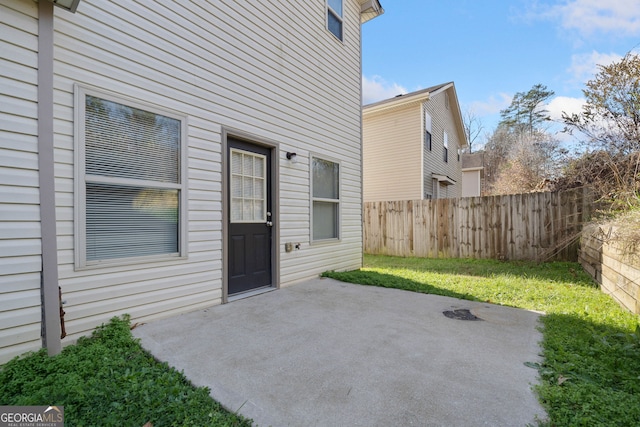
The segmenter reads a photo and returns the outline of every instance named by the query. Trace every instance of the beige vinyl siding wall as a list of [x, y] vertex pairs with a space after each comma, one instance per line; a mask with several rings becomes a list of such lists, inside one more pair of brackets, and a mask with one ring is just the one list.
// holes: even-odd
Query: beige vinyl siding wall
[[396, 109], [373, 113], [366, 113], [363, 117], [363, 149], [364, 167], [363, 176], [365, 201], [376, 201], [422, 199], [421, 181], [422, 122], [420, 104], [411, 104]]
[[476, 197], [480, 196], [481, 192], [481, 170], [477, 169], [472, 170], [466, 170], [462, 171], [462, 184], [461, 197]]
[[37, 140], [37, 59], [38, 37], [37, 3], [30, 1], [3, 1], [0, 5], [0, 94], [0, 365], [23, 352], [38, 350], [41, 346], [41, 308], [40, 285], [41, 254]]
[[[287, 285], [330, 269], [349, 269], [361, 266], [360, 125], [359, 6], [355, 0], [345, 2], [344, 44], [326, 30], [325, 2], [263, 1], [258, 9], [251, 2], [221, 1], [211, 3], [150, 1], [128, 2], [105, 2], [98, 0], [83, 0], [74, 15], [56, 8], [55, 127], [60, 280], [65, 300], [68, 337], [65, 344], [113, 316], [128, 312], [137, 322], [219, 304], [222, 296], [222, 129], [237, 129], [280, 144], [280, 239], [281, 285]], [[74, 264], [74, 180], [73, 84], [98, 88], [177, 111], [188, 116], [188, 259], [114, 267], [76, 270]], [[309, 152], [341, 160], [341, 242], [310, 246], [310, 236]], [[284, 242], [302, 243], [300, 250], [284, 254]], [[292, 164], [285, 159], [285, 151], [298, 152], [298, 163]]]
[[[441, 92], [431, 97], [429, 101], [424, 103], [424, 107], [432, 116], [432, 151], [424, 150], [424, 178], [425, 192], [431, 194], [435, 198], [436, 192], [432, 178], [433, 173], [447, 176], [454, 180], [457, 184], [446, 186], [440, 185], [440, 198], [456, 198], [461, 197], [462, 181], [461, 163], [458, 159], [458, 149], [463, 136], [458, 134], [454, 119], [452, 107], [446, 108], [446, 92]], [[448, 132], [448, 163], [444, 163], [444, 131]]]

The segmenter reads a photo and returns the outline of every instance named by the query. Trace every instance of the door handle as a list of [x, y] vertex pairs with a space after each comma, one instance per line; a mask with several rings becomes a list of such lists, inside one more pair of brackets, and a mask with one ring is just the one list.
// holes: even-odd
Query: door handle
[[273, 226], [273, 222], [271, 221], [267, 221], [266, 224], [268, 227], [272, 227]]

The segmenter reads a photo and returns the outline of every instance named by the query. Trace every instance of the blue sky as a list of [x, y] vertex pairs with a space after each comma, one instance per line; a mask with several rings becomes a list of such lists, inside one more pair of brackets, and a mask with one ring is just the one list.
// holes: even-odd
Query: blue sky
[[482, 122], [486, 132], [493, 130], [499, 119], [499, 111], [508, 106], [515, 92], [525, 92], [539, 82], [556, 92], [548, 107], [553, 118], [559, 118], [562, 111], [579, 111], [585, 82], [593, 77], [597, 71], [596, 64], [606, 65], [618, 60], [629, 51], [640, 49], [640, 0], [451, 0], [447, 1], [407, 0], [381, 0], [385, 14], [363, 25], [363, 100], [365, 104], [454, 80], [462, 110], [471, 110]]

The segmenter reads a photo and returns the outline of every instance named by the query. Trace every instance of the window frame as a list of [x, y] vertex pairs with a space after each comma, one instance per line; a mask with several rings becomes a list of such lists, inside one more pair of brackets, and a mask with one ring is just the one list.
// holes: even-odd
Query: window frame
[[[344, 41], [344, 8], [345, 4], [344, 0], [339, 0], [341, 3], [341, 7], [342, 11], [339, 15], [330, 5], [328, 0], [326, 0], [326, 29], [337, 39], [342, 42]], [[340, 35], [335, 34], [330, 28], [329, 23], [329, 18], [331, 14], [334, 17], [339, 21], [340, 25]]]
[[[187, 115], [161, 106], [109, 91], [74, 83], [74, 226], [74, 258], [76, 270], [164, 261], [181, 260], [188, 258], [188, 205], [187, 164], [188, 142], [187, 138], [188, 120]], [[104, 175], [91, 175], [86, 173], [86, 143], [85, 139], [86, 123], [86, 96], [91, 96], [115, 103], [174, 119], [180, 121], [180, 156], [178, 168], [179, 183], [168, 183], [159, 181], [130, 178], [112, 177]], [[87, 260], [87, 195], [86, 190], [87, 184], [121, 185], [130, 187], [134, 186], [148, 188], [177, 190], [179, 207], [178, 212], [178, 251], [174, 253], [160, 254], [97, 260]]]
[[446, 130], [444, 130], [443, 133], [443, 159], [445, 163], [448, 163], [448, 134]]
[[[342, 207], [342, 201], [341, 197], [342, 191], [342, 164], [340, 161], [324, 156], [310, 153], [309, 159], [310, 159], [309, 171], [310, 181], [310, 234], [310, 244], [318, 244], [339, 242], [341, 239], [341, 227], [342, 223], [341, 219]], [[313, 166], [316, 159], [319, 160], [332, 163], [338, 165], [338, 198], [336, 199], [319, 198], [314, 196]], [[335, 224], [337, 237], [314, 239], [314, 202], [334, 203], [337, 207], [336, 212]]]
[[428, 147], [428, 151], [432, 151], [432, 143], [433, 139], [432, 132], [432, 118], [430, 114], [425, 107], [423, 116], [424, 124], [424, 144]]

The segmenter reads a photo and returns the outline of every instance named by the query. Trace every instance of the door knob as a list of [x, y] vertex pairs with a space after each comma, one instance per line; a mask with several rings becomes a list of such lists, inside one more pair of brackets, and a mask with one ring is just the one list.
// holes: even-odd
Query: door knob
[[268, 227], [272, 227], [273, 226], [273, 222], [271, 221], [267, 221], [266, 224]]

